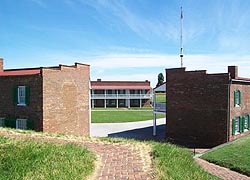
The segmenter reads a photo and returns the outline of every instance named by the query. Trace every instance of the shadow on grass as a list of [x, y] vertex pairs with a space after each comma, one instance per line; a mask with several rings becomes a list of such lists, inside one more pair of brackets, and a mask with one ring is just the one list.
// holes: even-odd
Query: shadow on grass
[[133, 139], [137, 140], [146, 141], [152, 141], [150, 140], [157, 141], [166, 141], [166, 133], [165, 135], [166, 129], [166, 125], [159, 125], [156, 127], [157, 131], [157, 135], [155, 136], [153, 136], [153, 127], [151, 126], [144, 128], [139, 128], [131, 130], [123, 131], [115, 133], [108, 134], [108, 137], [119, 138]]

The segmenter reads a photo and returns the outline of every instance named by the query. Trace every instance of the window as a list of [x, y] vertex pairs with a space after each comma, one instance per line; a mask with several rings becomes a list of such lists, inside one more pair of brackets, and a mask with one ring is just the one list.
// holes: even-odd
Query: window
[[242, 96], [242, 94], [240, 90], [235, 90], [234, 93], [234, 106], [237, 107], [241, 106]]
[[15, 87], [13, 93], [14, 93], [13, 97], [14, 103], [15, 105], [24, 106], [29, 105], [29, 98], [30, 90], [28, 86], [17, 86], [19, 87]]
[[250, 119], [249, 121], [249, 115], [245, 115], [247, 116], [244, 116], [244, 131], [248, 131], [249, 129], [249, 123]]
[[237, 117], [236, 119], [235, 126], [236, 134], [240, 133], [240, 117]]
[[0, 127], [5, 127], [5, 118], [0, 118]]
[[18, 105], [26, 105], [25, 102], [25, 86], [19, 86], [18, 89]]
[[250, 130], [250, 115], [244, 115], [246, 116], [242, 116], [234, 118], [233, 117], [232, 124], [232, 135], [234, 135], [245, 132], [246, 131]]
[[19, 129], [25, 129], [23, 130], [27, 129], [27, 119], [17, 119], [16, 122], [16, 128]]
[[239, 117], [237, 117], [233, 119], [232, 124], [232, 134], [235, 135], [240, 133], [240, 119], [242, 118]]

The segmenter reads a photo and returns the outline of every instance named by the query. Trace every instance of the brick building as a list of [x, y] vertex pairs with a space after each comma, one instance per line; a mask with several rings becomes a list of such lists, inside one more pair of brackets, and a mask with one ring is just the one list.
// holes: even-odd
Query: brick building
[[92, 107], [117, 107], [115, 108], [124, 107], [128, 107], [126, 108], [135, 107], [150, 107], [151, 91], [150, 82], [146, 80], [147, 81], [101, 81], [101, 79], [96, 80], [98, 81], [91, 81], [91, 100]]
[[250, 79], [238, 77], [238, 66], [228, 66], [228, 73], [211, 74], [207, 74], [205, 70], [197, 71], [186, 71], [185, 68], [166, 69], [166, 78], [167, 88], [166, 95], [167, 99], [166, 116], [167, 120], [166, 127], [167, 129], [166, 133], [168, 140], [172, 141], [179, 144], [200, 147], [211, 147], [236, 139], [239, 137], [250, 133], [249, 129], [250, 121]]
[[70, 134], [84, 136], [89, 136], [90, 112], [89, 102], [90, 100], [90, 78], [89, 65], [75, 63], [75, 65], [71, 66], [60, 65], [56, 67], [45, 67], [35, 68], [17, 69], [3, 70], [3, 59], [0, 59], [0, 126], [12, 127], [22, 129], [32, 129], [45, 132]]

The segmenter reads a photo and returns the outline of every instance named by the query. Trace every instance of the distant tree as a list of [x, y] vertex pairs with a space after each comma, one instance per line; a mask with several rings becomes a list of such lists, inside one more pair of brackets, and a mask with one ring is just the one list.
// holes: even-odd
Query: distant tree
[[157, 87], [163, 84], [164, 82], [164, 77], [162, 73], [159, 73], [158, 76], [158, 82], [156, 86]]

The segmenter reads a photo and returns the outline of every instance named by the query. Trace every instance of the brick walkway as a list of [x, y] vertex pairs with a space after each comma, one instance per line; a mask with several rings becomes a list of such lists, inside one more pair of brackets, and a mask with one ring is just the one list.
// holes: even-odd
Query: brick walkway
[[150, 154], [150, 150], [149, 146], [136, 144], [136, 146], [132, 144], [124, 144], [97, 142], [84, 142], [84, 146], [90, 149], [97, 154], [99, 159], [97, 168], [93, 178], [91, 179], [106, 180], [135, 180], [154, 180], [154, 174], [152, 170]]
[[205, 170], [211, 174], [215, 175], [216, 176], [225, 180], [250, 180], [250, 177], [248, 177], [244, 175], [238, 173], [230, 170], [226, 168], [210, 163], [204, 160], [199, 158], [195, 158], [195, 159], [199, 165], [203, 167], [204, 169]]

